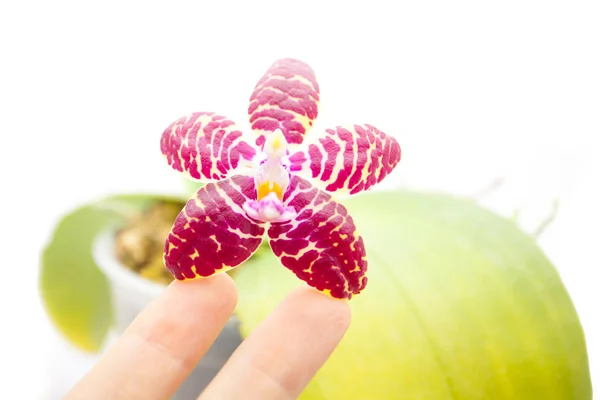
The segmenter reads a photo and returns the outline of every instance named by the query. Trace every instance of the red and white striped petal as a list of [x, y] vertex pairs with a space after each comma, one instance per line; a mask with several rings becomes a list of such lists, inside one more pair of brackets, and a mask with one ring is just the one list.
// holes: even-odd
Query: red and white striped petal
[[250, 199], [256, 199], [256, 191], [254, 180], [250, 177], [236, 175], [229, 179], [205, 185], [188, 202], [176, 219], [173, 227], [165, 242], [164, 257], [165, 265], [177, 280], [183, 280], [210, 276], [216, 273], [223, 272], [239, 265], [250, 257], [261, 244], [265, 229], [263, 225], [249, 219], [243, 209], [243, 204]]
[[272, 224], [268, 231], [271, 247], [275, 255], [280, 258], [282, 264], [311, 286], [335, 298], [349, 299], [363, 290], [367, 282], [367, 263], [365, 247], [351, 217], [344, 206], [332, 200], [330, 195], [318, 189], [302, 178], [294, 176], [283, 200], [285, 205], [294, 208], [297, 214], [296, 218], [289, 222], [280, 224]]
[[401, 157], [401, 150], [397, 141], [371, 125], [339, 126], [333, 129], [327, 129], [323, 134], [311, 136], [310, 143], [305, 143], [305, 150], [294, 153], [290, 157], [290, 170], [319, 182], [318, 186], [329, 192], [339, 194], [355, 194], [369, 189], [377, 183], [381, 182], [397, 165]]
[[312, 69], [306, 64], [298, 60], [288, 58], [276, 61], [258, 82], [251, 96], [248, 111], [251, 126], [256, 136], [256, 144], [262, 148], [268, 134], [278, 129], [282, 130], [289, 145], [296, 145], [301, 144], [305, 136], [309, 131], [318, 114], [319, 87]]
[[[234, 170], [244, 161], [251, 161], [257, 153], [257, 149], [244, 140], [242, 133], [231, 120], [211, 112], [195, 112], [172, 123], [163, 133], [161, 139], [161, 150], [170, 166], [194, 179], [207, 182], [220, 180], [232, 175]], [[244, 171], [236, 171], [236, 173], [244, 174]]]

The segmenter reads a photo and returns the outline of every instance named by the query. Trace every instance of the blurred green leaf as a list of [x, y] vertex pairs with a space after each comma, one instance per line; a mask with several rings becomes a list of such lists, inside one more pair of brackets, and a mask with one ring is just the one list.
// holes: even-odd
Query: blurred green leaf
[[187, 177], [182, 178], [183, 195], [187, 198], [184, 199], [187, 200], [195, 194], [204, 184]]
[[41, 260], [40, 288], [44, 304], [53, 323], [72, 343], [87, 351], [99, 351], [111, 323], [111, 302], [108, 283], [101, 271], [97, 267], [92, 256], [92, 247], [95, 237], [104, 230], [122, 223], [130, 216], [159, 200], [182, 200], [178, 198], [160, 195], [134, 194], [128, 195], [113, 196], [82, 207], [65, 216], [58, 224], [47, 246], [42, 253]]
[[[531, 238], [523, 233], [512, 223], [468, 201], [441, 195], [400, 192], [370, 193], [352, 198], [345, 202], [365, 240], [369, 262], [369, 282], [364, 292], [352, 300], [353, 320], [344, 340], [300, 398], [306, 399], [590, 399], [592, 395], [585, 341], [577, 314], [558, 274]], [[242, 323], [242, 334], [247, 336], [292, 288], [303, 284], [273, 256], [265, 252], [246, 263], [234, 277], [241, 291], [237, 313]]]

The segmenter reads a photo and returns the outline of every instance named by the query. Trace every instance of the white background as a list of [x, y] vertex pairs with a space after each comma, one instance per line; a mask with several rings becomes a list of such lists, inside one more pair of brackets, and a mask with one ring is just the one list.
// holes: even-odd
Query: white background
[[177, 192], [181, 186], [178, 176], [164, 164], [158, 147], [161, 131], [173, 120], [193, 110], [215, 110], [245, 125], [247, 101], [255, 82], [277, 57], [296, 57], [308, 62], [316, 70], [323, 93], [317, 129], [345, 122], [372, 123], [400, 140], [404, 159], [387, 184], [475, 195], [498, 177], [505, 181], [497, 192], [484, 199], [484, 204], [505, 215], [520, 209], [523, 229], [530, 231], [545, 217], [555, 197], [561, 200], [558, 217], [539, 242], [559, 270], [579, 312], [586, 333], [595, 387], [600, 385], [600, 328], [597, 308], [600, 235], [599, 155], [597, 138], [600, 131], [600, 15], [597, 2], [562, 1], [466, 2], [327, 2], [186, 2], [103, 2], [25, 1], [0, 4], [0, 157], [2, 288], [0, 295], [0, 391], [2, 398], [42, 398], [50, 371], [61, 369], [54, 357], [68, 348], [53, 331], [43, 312], [37, 290], [39, 252], [61, 214], [100, 195], [123, 192]]

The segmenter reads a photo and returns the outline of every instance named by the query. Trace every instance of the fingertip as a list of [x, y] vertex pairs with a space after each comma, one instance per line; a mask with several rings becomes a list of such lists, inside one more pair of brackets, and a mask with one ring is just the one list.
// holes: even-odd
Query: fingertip
[[232, 278], [226, 272], [208, 277], [182, 281], [174, 280], [169, 286], [167, 290], [172, 292], [177, 296], [184, 296], [204, 302], [206, 302], [208, 293], [210, 301], [218, 303], [215, 308], [231, 314], [237, 305], [238, 297], [238, 293], [237, 288]]
[[310, 287], [302, 287], [292, 291], [286, 300], [303, 315], [309, 316], [310, 321], [328, 323], [334, 332], [339, 332], [343, 333], [349, 328], [351, 321], [351, 309], [348, 300], [333, 298]]

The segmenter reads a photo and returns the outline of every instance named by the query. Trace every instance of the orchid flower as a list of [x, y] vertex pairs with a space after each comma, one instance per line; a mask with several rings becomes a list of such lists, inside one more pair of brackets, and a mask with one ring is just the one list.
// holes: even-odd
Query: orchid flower
[[251, 96], [248, 111], [252, 132], [244, 134], [231, 120], [211, 112], [195, 112], [172, 123], [161, 135], [161, 150], [170, 166], [192, 178], [205, 183], [187, 203], [176, 219], [165, 243], [164, 254], [165, 265], [177, 280], [206, 277], [234, 268], [250, 258], [260, 245], [266, 232], [271, 249], [284, 266], [309, 285], [335, 298], [348, 299], [362, 291], [367, 283], [367, 261], [365, 247], [351, 216], [343, 205], [333, 200], [331, 194], [350, 195], [368, 190], [387, 176], [400, 161], [401, 151], [397, 141], [371, 125], [340, 126], [318, 133], [308, 134], [318, 114], [319, 88], [313, 71], [306, 63], [292, 59], [282, 59], [275, 62], [257, 84]]

